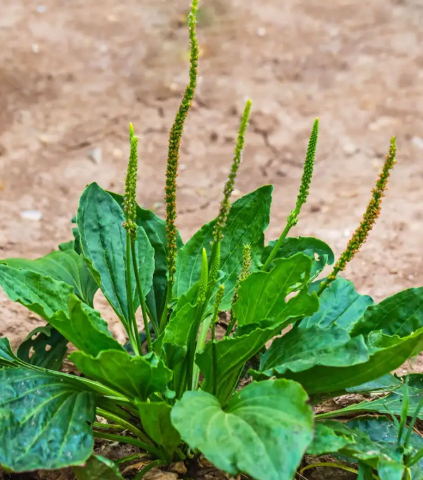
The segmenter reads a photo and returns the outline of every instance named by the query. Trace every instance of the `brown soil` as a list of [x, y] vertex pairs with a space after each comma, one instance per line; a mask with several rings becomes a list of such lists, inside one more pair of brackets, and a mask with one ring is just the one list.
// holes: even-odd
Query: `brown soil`
[[[420, 203], [423, 172], [423, 50], [423, 6], [419, 0], [388, 0], [321, 2], [314, 0], [282, 1], [203, 0], [199, 29], [202, 53], [198, 94], [188, 121], [182, 147], [177, 220], [184, 239], [215, 215], [231, 157], [240, 114], [246, 96], [253, 98], [254, 111], [236, 192], [238, 196], [269, 182], [275, 186], [270, 238], [276, 237], [294, 203], [308, 137], [314, 117], [320, 116], [321, 131], [315, 177], [310, 198], [294, 235], [314, 235], [328, 242], [339, 255], [359, 220], [392, 135], [398, 137], [399, 163], [393, 174], [382, 214], [369, 242], [346, 272], [360, 291], [380, 300], [398, 290], [423, 284], [423, 269], [420, 262], [423, 219]], [[3, 0], [0, 21], [0, 171], [0, 257], [43, 255], [70, 238], [70, 219], [75, 213], [79, 196], [85, 185], [95, 180], [105, 188], [121, 191], [128, 149], [127, 130], [131, 120], [140, 136], [141, 156], [139, 202], [163, 215], [163, 183], [168, 132], [187, 79], [187, 33], [183, 22], [189, 0], [71, 0]], [[0, 335], [9, 337], [14, 347], [40, 320], [0, 294]], [[37, 210], [43, 215], [40, 221], [22, 218], [22, 211]], [[101, 164], [89, 158], [93, 149], [102, 149]], [[112, 330], [122, 339], [122, 331], [112, 322]]]

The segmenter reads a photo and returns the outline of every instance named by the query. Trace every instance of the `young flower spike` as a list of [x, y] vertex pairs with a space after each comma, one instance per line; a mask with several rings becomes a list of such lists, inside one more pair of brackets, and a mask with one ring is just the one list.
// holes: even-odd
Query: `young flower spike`
[[230, 198], [232, 194], [238, 169], [242, 159], [242, 154], [244, 146], [246, 130], [248, 126], [252, 103], [250, 99], [248, 99], [245, 106], [238, 133], [235, 151], [229, 176], [224, 188], [224, 196], [221, 205], [214, 232], [214, 236], [215, 242], [219, 242], [222, 238], [222, 233], [226, 223], [230, 208]]
[[193, 0], [188, 18], [188, 22], [190, 42], [190, 59], [189, 82], [187, 86], [173, 125], [170, 132], [168, 150], [165, 193], [166, 211], [167, 258], [167, 262], [169, 279], [169, 289], [172, 289], [175, 270], [175, 261], [177, 249], [176, 244], [177, 237], [176, 218], [176, 194], [180, 144], [183, 132], [184, 123], [191, 105], [195, 90], [197, 81], [198, 52], [199, 50], [196, 35], [196, 16], [198, 8], [198, 0]]
[[123, 204], [123, 208], [126, 218], [124, 226], [127, 231], [134, 237], [136, 233], [136, 195], [137, 179], [138, 157], [137, 151], [138, 143], [138, 137], [135, 136], [132, 122], [129, 127], [130, 149], [130, 153], [125, 184], [125, 191]]
[[346, 250], [341, 255], [328, 277], [320, 284], [319, 295], [334, 281], [337, 275], [346, 268], [347, 263], [351, 261], [360, 248], [366, 240], [374, 224], [380, 213], [382, 200], [387, 184], [390, 173], [396, 162], [396, 139], [392, 136], [390, 144], [390, 149], [383, 166], [375, 187], [372, 191], [372, 196], [363, 217], [363, 220], [355, 231], [348, 243]]
[[304, 166], [301, 183], [295, 207], [288, 216], [286, 225], [283, 231], [262, 268], [262, 270], [266, 270], [271, 264], [279, 249], [283, 243], [291, 228], [295, 226], [298, 222], [298, 218], [302, 207], [306, 202], [309, 192], [313, 174], [316, 150], [318, 137], [319, 122], [318, 117], [314, 122], [308, 145]]

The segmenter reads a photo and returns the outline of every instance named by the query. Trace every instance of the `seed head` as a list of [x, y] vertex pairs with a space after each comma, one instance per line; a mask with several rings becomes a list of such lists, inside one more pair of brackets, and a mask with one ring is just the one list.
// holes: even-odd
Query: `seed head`
[[136, 213], [137, 205], [136, 198], [137, 178], [138, 156], [137, 152], [138, 142], [138, 137], [135, 136], [133, 126], [134, 125], [130, 124], [129, 134], [130, 142], [130, 153], [125, 184], [125, 192], [123, 204], [123, 208], [126, 218], [124, 226], [128, 232], [135, 236], [137, 227], [136, 222]]

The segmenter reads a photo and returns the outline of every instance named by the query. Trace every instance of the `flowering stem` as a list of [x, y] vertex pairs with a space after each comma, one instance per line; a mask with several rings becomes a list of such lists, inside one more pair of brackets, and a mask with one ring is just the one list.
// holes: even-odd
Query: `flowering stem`
[[128, 329], [128, 333], [133, 348], [136, 355], [141, 355], [142, 351], [141, 341], [139, 337], [136, 319], [133, 304], [132, 288], [131, 269], [131, 235], [130, 231], [127, 231], [126, 238], [126, 286], [127, 292], [128, 312], [129, 320]]
[[[147, 342], [148, 347], [148, 351], [152, 351], [153, 348], [147, 314], [147, 308], [141, 285], [140, 277], [137, 264], [135, 252], [135, 238], [131, 234], [131, 249], [133, 265], [135, 275], [136, 283], [138, 294], [140, 301], [143, 319]], [[137, 333], [137, 338], [139, 339], [138, 331]]]
[[189, 81], [179, 108], [173, 125], [170, 132], [168, 150], [165, 193], [166, 209], [167, 262], [168, 278], [166, 301], [163, 314], [160, 322], [162, 330], [167, 322], [168, 307], [171, 299], [175, 273], [175, 263], [177, 250], [176, 203], [177, 176], [178, 174], [180, 145], [184, 127], [184, 123], [191, 105], [197, 82], [198, 50], [198, 44], [196, 34], [196, 16], [198, 8], [198, 0], [192, 0], [188, 21], [190, 44], [190, 60]]

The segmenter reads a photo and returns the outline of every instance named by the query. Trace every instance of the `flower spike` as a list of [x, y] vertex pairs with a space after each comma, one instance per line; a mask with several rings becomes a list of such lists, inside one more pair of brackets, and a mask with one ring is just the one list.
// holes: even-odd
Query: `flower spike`
[[123, 209], [126, 216], [126, 220], [124, 224], [125, 229], [133, 236], [136, 236], [136, 210], [137, 206], [136, 197], [137, 180], [138, 158], [137, 150], [138, 144], [138, 137], [135, 136], [133, 126], [131, 122], [129, 129], [130, 147], [130, 153], [125, 184], [125, 192], [124, 196]]
[[176, 217], [176, 194], [180, 144], [183, 132], [184, 123], [191, 105], [197, 82], [198, 51], [199, 52], [196, 34], [196, 16], [198, 8], [198, 0], [193, 0], [188, 18], [188, 22], [190, 42], [190, 59], [189, 82], [187, 86], [173, 125], [170, 132], [168, 151], [165, 192], [166, 210], [167, 259], [169, 282], [170, 288], [172, 288], [175, 271], [175, 261], [177, 250], [176, 242], [177, 238]]

